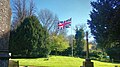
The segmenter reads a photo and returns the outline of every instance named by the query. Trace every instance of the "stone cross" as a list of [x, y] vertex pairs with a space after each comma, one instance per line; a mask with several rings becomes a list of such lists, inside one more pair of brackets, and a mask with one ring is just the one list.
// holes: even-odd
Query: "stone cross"
[[82, 67], [94, 67], [93, 61], [92, 63], [91, 60], [89, 58], [89, 51], [88, 38], [88, 30], [86, 33], [86, 44], [87, 42], [86, 47], [87, 49], [86, 54], [86, 58], [84, 62], [83, 61], [83, 66], [79, 66]]
[[0, 67], [8, 67], [9, 60], [8, 56], [9, 58], [9, 53], [8, 49], [9, 41], [10, 27], [11, 13], [10, 5], [10, 1], [8, 0], [0, 0]]
[[86, 33], [86, 49], [87, 47], [86, 54], [86, 59], [89, 59], [89, 49], [88, 38], [88, 30]]

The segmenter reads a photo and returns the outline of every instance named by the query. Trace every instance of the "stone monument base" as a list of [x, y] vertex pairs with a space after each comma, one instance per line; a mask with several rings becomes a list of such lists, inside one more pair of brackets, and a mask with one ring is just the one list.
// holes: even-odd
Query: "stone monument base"
[[84, 61], [83, 63], [83, 67], [94, 67], [93, 62], [89, 61]]
[[86, 59], [83, 63], [83, 66], [79, 66], [82, 67], [94, 67], [93, 61], [92, 63], [90, 59]]

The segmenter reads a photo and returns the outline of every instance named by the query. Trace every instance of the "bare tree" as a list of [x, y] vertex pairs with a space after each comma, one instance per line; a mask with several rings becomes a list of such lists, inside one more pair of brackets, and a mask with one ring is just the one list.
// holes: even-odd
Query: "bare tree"
[[51, 12], [51, 11], [47, 9], [44, 9], [40, 10], [40, 12], [38, 14], [39, 19], [41, 24], [42, 24], [44, 28], [46, 28], [49, 33], [51, 34], [55, 33], [53, 34], [57, 34], [58, 29], [56, 28], [58, 28], [57, 25], [59, 21], [58, 17]]
[[32, 1], [34, 0], [30, 0], [29, 4], [28, 15], [29, 16], [31, 16], [35, 14], [35, 8], [36, 10], [35, 3]]
[[[16, 29], [18, 25], [19, 26], [21, 23], [21, 21], [22, 23], [24, 19], [28, 16], [34, 15], [35, 11], [35, 5], [33, 1], [34, 0], [12, 0], [12, 11], [13, 15], [11, 16], [13, 16], [12, 25], [13, 29]], [[27, 4], [27, 5], [26, 6], [26, 4]]]

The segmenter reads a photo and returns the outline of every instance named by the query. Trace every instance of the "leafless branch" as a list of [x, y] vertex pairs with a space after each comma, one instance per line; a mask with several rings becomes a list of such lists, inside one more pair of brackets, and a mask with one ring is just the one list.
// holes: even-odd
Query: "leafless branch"
[[58, 17], [51, 12], [51, 11], [47, 9], [43, 9], [39, 12], [38, 17], [39, 15], [39, 19], [44, 28], [46, 28], [49, 33], [58, 33], [55, 31], [57, 31]]
[[[13, 20], [12, 20], [12, 23], [13, 25], [12, 26], [14, 26], [15, 30], [17, 28], [17, 26], [19, 26], [21, 24], [21, 22], [23, 22], [23, 21], [28, 16], [34, 15], [35, 12], [35, 4], [34, 4], [33, 0], [27, 0], [27, 1], [26, 0], [12, 0], [12, 2], [13, 4], [12, 4], [13, 6], [12, 6], [12, 11], [14, 11], [12, 13], [13, 14]], [[29, 8], [27, 8], [28, 6]], [[27, 5], [26, 5], [27, 2]], [[29, 2], [28, 1], [29, 1]]]

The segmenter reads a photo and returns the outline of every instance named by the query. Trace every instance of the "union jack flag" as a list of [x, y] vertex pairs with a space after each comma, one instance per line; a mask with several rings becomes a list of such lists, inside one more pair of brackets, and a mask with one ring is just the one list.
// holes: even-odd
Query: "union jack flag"
[[70, 28], [71, 24], [71, 18], [69, 19], [65, 21], [64, 20], [65, 28]]
[[64, 25], [65, 26], [63, 21], [60, 21], [58, 24], [58, 29], [64, 29]]
[[69, 19], [64, 21], [60, 21], [58, 24], [58, 29], [70, 28], [71, 24], [71, 18]]

